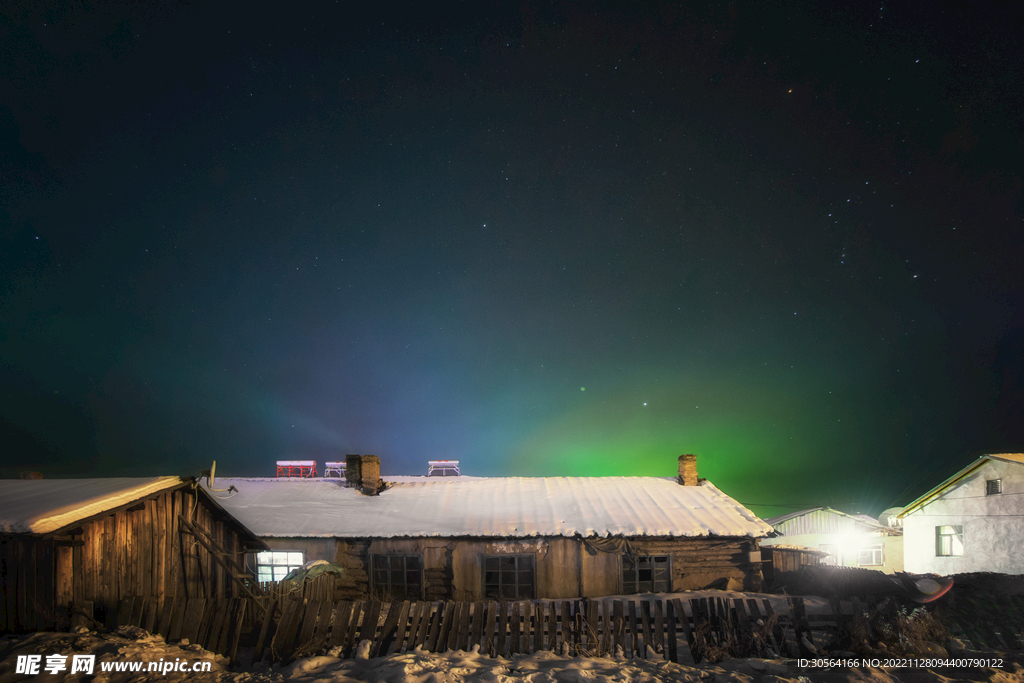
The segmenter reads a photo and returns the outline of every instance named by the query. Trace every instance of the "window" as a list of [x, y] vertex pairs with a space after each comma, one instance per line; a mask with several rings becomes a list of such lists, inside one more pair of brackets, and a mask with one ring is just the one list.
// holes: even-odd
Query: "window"
[[884, 560], [883, 545], [879, 544], [878, 545], [864, 546], [860, 548], [858, 555], [858, 566], [878, 566], [884, 564]]
[[649, 592], [670, 592], [670, 561], [668, 555], [637, 556], [632, 560], [624, 554], [621, 559], [623, 594], [631, 594]]
[[986, 485], [986, 495], [997, 495], [1002, 493], [1001, 479], [995, 479], [993, 480], [987, 480]]
[[372, 588], [375, 595], [391, 599], [412, 600], [421, 599], [422, 595], [423, 576], [422, 567], [422, 556], [413, 554], [374, 554], [371, 558]]
[[534, 595], [534, 555], [487, 555], [484, 559], [484, 585], [486, 599], [507, 600], [533, 599]]
[[821, 564], [827, 566], [838, 566], [838, 546], [835, 544], [819, 544], [819, 550], [820, 550], [829, 554], [821, 560]]
[[304, 566], [304, 553], [300, 551], [266, 551], [257, 553], [256, 557], [257, 565], [257, 577], [260, 582], [280, 581], [292, 570]]
[[946, 525], [944, 526], [936, 526], [936, 556], [962, 556], [964, 548], [963, 541], [963, 525]]

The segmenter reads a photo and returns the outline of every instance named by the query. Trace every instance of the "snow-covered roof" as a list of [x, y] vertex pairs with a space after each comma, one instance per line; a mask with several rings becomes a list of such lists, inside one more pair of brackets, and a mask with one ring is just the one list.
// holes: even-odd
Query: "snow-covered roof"
[[220, 505], [259, 537], [519, 537], [544, 536], [732, 536], [765, 537], [773, 530], [753, 513], [706, 481], [698, 486], [682, 486], [671, 479], [643, 477], [468, 478], [456, 477], [383, 478], [390, 484], [379, 496], [366, 496], [336, 480], [256, 479], [227, 479], [218, 477], [214, 484], [219, 490], [232, 486], [238, 491], [211, 493]]
[[174, 476], [138, 478], [0, 480], [0, 533], [23, 533], [46, 534], [72, 525], [80, 521], [127, 504], [135, 500], [183, 484], [183, 479]]

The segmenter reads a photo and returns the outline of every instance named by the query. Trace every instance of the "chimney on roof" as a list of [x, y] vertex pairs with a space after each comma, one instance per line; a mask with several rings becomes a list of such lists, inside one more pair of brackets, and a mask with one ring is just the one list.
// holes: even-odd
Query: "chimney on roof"
[[362, 479], [361, 492], [365, 495], [378, 495], [382, 489], [380, 475], [380, 461], [378, 457], [374, 455], [360, 455], [361, 463], [361, 475]]
[[697, 486], [699, 482], [696, 463], [697, 457], [695, 454], [685, 454], [678, 457], [678, 483], [684, 486]]
[[361, 456], [357, 454], [356, 455], [348, 454], [346, 457], [346, 467], [345, 472], [346, 486], [352, 488], [362, 488], [361, 460]]

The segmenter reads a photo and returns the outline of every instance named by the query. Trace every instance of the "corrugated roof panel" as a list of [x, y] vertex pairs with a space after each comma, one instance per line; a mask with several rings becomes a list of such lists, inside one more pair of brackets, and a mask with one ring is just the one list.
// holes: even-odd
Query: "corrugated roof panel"
[[736, 536], [764, 537], [772, 528], [708, 482], [696, 487], [679, 486], [674, 480], [648, 477], [554, 478], [434, 478], [394, 482], [378, 496], [365, 496], [335, 480], [218, 479], [218, 487], [235, 486], [237, 494], [212, 493], [219, 503], [259, 537], [414, 537], [447, 536], [517, 537], [565, 535]]

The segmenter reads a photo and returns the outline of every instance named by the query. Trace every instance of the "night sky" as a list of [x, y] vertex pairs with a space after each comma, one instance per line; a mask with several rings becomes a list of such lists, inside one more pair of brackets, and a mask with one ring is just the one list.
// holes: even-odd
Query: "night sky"
[[35, 469], [48, 477], [197, 475], [214, 460], [223, 476], [272, 476], [277, 459], [342, 459], [346, 453], [378, 454], [384, 474], [425, 474], [427, 459], [460, 458], [464, 474], [491, 476], [674, 475], [679, 453], [698, 453], [700, 474], [765, 517], [819, 504], [874, 514], [909, 501], [985, 452], [1024, 451], [1024, 6], [1016, 3], [615, 3], [485, 3], [396, 5], [159, 3], [60, 3], [25, 0], [0, 6], [0, 477]]

